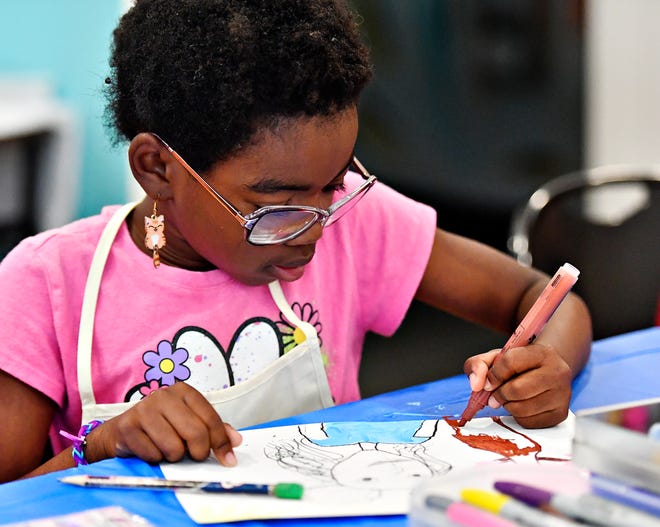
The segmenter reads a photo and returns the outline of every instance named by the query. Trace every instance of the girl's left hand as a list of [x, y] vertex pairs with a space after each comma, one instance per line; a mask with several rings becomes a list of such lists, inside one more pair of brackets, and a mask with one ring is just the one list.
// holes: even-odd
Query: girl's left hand
[[488, 405], [495, 408], [503, 405], [519, 424], [527, 428], [541, 428], [553, 426], [567, 418], [571, 393], [572, 372], [569, 366], [554, 348], [543, 344], [536, 343], [528, 346], [509, 349], [506, 353], [499, 355], [499, 349], [470, 357], [465, 361], [464, 370], [469, 377], [471, 389], [476, 392], [485, 389], [492, 392]]

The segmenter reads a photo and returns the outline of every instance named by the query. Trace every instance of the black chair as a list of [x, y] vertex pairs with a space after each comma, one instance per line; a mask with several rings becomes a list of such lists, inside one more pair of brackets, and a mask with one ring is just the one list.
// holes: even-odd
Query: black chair
[[523, 265], [532, 265], [552, 275], [564, 262], [569, 262], [582, 271], [574, 289], [587, 303], [592, 313], [595, 339], [653, 326], [660, 293], [660, 165], [641, 166], [613, 165], [590, 169], [560, 176], [541, 186], [513, 216], [508, 243], [509, 250]]

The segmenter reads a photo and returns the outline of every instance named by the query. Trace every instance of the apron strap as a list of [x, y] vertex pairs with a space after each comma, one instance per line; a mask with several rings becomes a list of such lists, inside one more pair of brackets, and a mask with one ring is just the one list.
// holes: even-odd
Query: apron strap
[[279, 281], [276, 280], [269, 283], [268, 286], [272, 297], [277, 306], [287, 320], [302, 331], [307, 339], [318, 339], [316, 331], [313, 325], [305, 321], [303, 321], [298, 317], [290, 306], [286, 299]]
[[96, 308], [102, 275], [111, 248], [117, 233], [128, 215], [136, 207], [137, 201], [123, 206], [115, 212], [105, 227], [95, 250], [85, 287], [83, 299], [78, 337], [77, 354], [77, 369], [78, 385], [82, 406], [89, 404], [96, 404], [93, 390], [91, 368], [92, 343]]
[[[83, 409], [87, 406], [96, 404], [92, 383], [92, 345], [95, 315], [102, 276], [111, 247], [118, 232], [129, 213], [135, 208], [138, 202], [132, 202], [123, 206], [115, 212], [104, 229], [95, 250], [85, 286], [78, 337], [77, 360], [77, 368], [78, 386]], [[276, 280], [268, 284], [272, 298], [286, 319], [301, 330], [310, 342], [318, 338], [316, 331], [312, 324], [301, 320], [292, 309], [286, 300], [280, 282]]]

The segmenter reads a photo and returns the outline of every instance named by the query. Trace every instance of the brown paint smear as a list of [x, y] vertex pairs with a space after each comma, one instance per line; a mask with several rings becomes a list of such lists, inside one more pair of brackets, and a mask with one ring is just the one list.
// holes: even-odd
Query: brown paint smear
[[524, 434], [510, 427], [503, 423], [500, 417], [495, 416], [490, 418], [500, 426], [528, 440], [531, 444], [531, 446], [520, 448], [513, 440], [504, 438], [497, 435], [490, 435], [482, 433], [478, 434], [470, 435], [463, 434], [462, 429], [459, 425], [459, 420], [446, 417], [443, 419], [450, 425], [454, 431], [454, 437], [472, 448], [489, 451], [500, 455], [509, 460], [513, 457], [518, 456], [525, 456], [533, 454], [537, 461], [568, 461], [564, 459], [556, 458], [541, 457], [542, 448], [540, 444]]

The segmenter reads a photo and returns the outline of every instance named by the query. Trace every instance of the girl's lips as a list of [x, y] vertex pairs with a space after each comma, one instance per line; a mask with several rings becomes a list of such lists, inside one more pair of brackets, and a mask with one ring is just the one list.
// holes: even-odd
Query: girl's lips
[[286, 267], [274, 265], [273, 267], [273, 275], [279, 280], [290, 282], [297, 280], [303, 276], [304, 272], [304, 266], [292, 267]]
[[270, 268], [273, 276], [278, 280], [290, 282], [300, 279], [303, 275], [306, 267], [310, 262], [314, 255], [314, 251], [309, 251], [302, 254], [298, 254], [296, 258], [288, 261], [277, 263], [271, 262]]
[[305, 265], [302, 265], [294, 267], [287, 267], [283, 266], [273, 265], [272, 267], [273, 271], [273, 275], [279, 280], [285, 281], [289, 282], [297, 280], [303, 276], [305, 268]]

